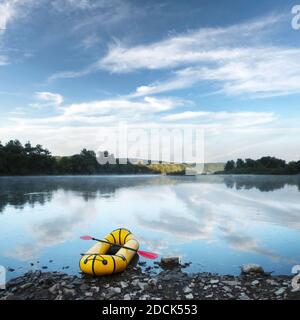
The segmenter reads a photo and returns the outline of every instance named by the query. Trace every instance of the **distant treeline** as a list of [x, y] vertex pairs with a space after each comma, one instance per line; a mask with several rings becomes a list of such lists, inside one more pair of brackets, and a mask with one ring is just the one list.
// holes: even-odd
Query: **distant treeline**
[[[181, 173], [185, 171], [185, 166], [180, 164], [169, 164], [161, 163], [145, 164], [141, 163], [133, 164], [128, 162], [127, 164], [120, 164], [117, 158], [115, 164], [108, 164], [100, 165], [95, 152], [90, 150], [84, 149], [78, 154], [67, 156], [58, 157], [52, 156], [50, 151], [44, 148], [40, 145], [32, 146], [30, 141], [23, 146], [18, 140], [12, 140], [4, 145], [0, 144], [0, 175], [82, 175], [105, 174], [142, 174], [153, 173], [160, 174]], [[103, 153], [105, 157], [114, 157], [106, 151]]]
[[266, 156], [268, 157], [263, 157], [257, 160], [249, 159], [237, 159], [237, 161], [231, 160], [226, 163], [223, 173], [244, 174], [300, 174], [300, 161], [295, 161], [287, 162], [284, 160], [273, 157]]

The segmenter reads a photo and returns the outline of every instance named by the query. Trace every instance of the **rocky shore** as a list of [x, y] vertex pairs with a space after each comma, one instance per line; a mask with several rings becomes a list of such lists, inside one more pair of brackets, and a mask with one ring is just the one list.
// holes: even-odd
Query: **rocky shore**
[[300, 299], [300, 291], [293, 290], [292, 285], [293, 276], [274, 276], [265, 273], [262, 269], [245, 268], [239, 276], [204, 273], [189, 274], [184, 272], [184, 266], [178, 266], [171, 268], [163, 269], [158, 273], [154, 273], [152, 267], [143, 268], [139, 266], [127, 268], [124, 273], [105, 277], [94, 278], [87, 276], [74, 276], [58, 272], [51, 272], [33, 271], [7, 282], [6, 290], [0, 290], [0, 300], [34, 300], [38, 299], [55, 300], [163, 300], [167, 299], [184, 300], [256, 300], [260, 299], [265, 300]]

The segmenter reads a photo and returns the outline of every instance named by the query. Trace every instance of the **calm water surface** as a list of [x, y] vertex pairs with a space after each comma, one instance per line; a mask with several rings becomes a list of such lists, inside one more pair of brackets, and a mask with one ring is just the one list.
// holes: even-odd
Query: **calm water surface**
[[10, 278], [32, 269], [39, 269], [46, 265], [49, 270], [63, 270], [75, 274], [79, 272], [78, 265], [79, 255], [90, 247], [92, 243], [79, 240], [80, 235], [89, 234], [98, 237], [102, 237], [114, 229], [121, 227], [129, 228], [139, 238], [142, 249], [156, 252], [162, 255], [178, 255], [185, 262], [193, 262], [187, 271], [206, 271], [224, 274], [239, 274], [239, 265], [246, 263], [257, 263], [263, 265], [266, 270], [273, 271], [277, 274], [290, 274], [292, 266], [300, 263], [300, 176], [208, 176], [186, 177], [148, 176], [104, 176], [78, 177], [26, 177], [0, 178], [0, 265], [16, 270], [7, 274]]

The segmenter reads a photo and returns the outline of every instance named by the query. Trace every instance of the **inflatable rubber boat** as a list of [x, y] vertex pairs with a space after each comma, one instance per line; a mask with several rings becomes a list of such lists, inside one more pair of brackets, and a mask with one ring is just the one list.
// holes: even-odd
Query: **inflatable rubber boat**
[[[103, 242], [98, 241], [84, 254], [80, 260], [80, 269], [85, 273], [90, 275], [97, 276], [109, 275], [115, 273], [123, 272], [126, 268], [134, 256], [139, 248], [139, 243], [132, 233], [129, 230], [122, 228], [110, 232], [105, 238], [99, 240], [105, 241]], [[126, 246], [127, 248], [120, 248], [115, 254], [110, 255], [108, 252], [113, 245], [104, 242], [109, 242], [117, 245]], [[133, 250], [127, 249], [130, 248]]]

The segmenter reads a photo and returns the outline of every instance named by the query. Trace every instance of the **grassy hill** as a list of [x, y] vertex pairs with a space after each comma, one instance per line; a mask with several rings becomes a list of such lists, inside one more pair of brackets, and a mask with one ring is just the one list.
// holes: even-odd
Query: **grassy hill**
[[225, 167], [225, 163], [205, 163], [204, 168], [204, 173], [214, 173], [219, 171], [223, 171]]

